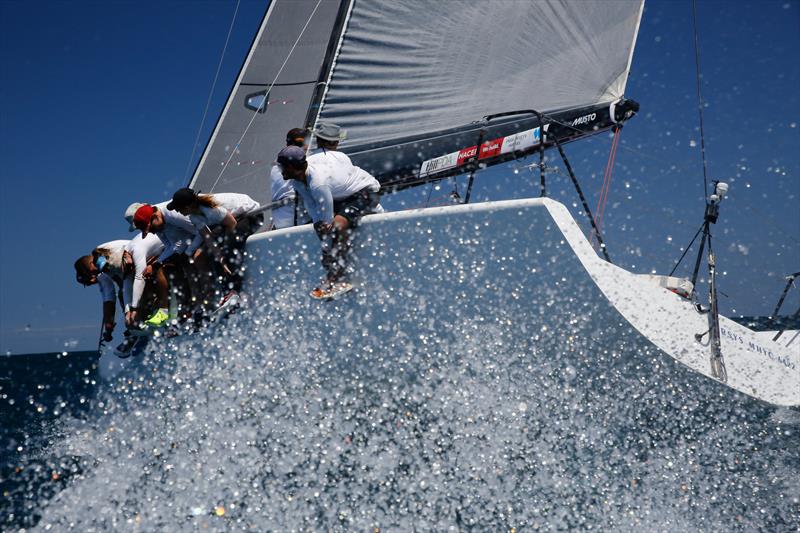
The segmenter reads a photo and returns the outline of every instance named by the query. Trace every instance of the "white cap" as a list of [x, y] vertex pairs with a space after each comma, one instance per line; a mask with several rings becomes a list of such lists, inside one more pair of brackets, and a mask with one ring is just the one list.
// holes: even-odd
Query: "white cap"
[[139, 208], [146, 204], [136, 202], [129, 205], [125, 212], [124, 219], [130, 224], [129, 231], [130, 232], [138, 231], [137, 230], [133, 223], [133, 219], [136, 212]]

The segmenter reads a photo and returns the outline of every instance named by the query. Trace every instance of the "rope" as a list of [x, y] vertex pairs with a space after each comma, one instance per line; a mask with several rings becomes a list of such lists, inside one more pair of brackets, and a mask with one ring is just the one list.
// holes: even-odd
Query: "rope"
[[[612, 143], [606, 168], [605, 168], [603, 184], [600, 197], [596, 209], [596, 225], [599, 231], [601, 230], [604, 213], [608, 198], [613, 172], [619, 139], [620, 128], [615, 128]], [[596, 236], [593, 233], [590, 241], [593, 245]]]
[[[241, 143], [247, 134], [255, 119], [261, 110], [267, 103], [267, 96], [254, 112], [244, 131], [234, 146], [229, 156], [215, 181], [208, 192], [212, 193], [229, 164]], [[297, 38], [291, 48], [269, 87], [266, 92], [268, 96], [292, 55], [295, 49], [311, 21], [322, 1], [318, 0], [313, 10], [309, 16]]]
[[705, 226], [705, 221], [698, 230], [692, 239], [689, 244], [685, 249], [675, 265], [671, 271], [670, 270], [669, 276], [673, 275], [691, 248], [695, 241], [699, 235], [703, 230]]
[[184, 175], [184, 182], [188, 182], [188, 175], [195, 155], [199, 140], [207, 115], [223, 61], [238, 12], [240, 0], [237, 0], [237, 2], [224, 45], [216, 71], [210, 92], [209, 93], [207, 101], [197, 134], [194, 142], [193, 147]]
[[705, 200], [708, 191], [707, 164], [705, 150], [704, 131], [703, 112], [702, 110], [703, 102], [701, 94], [701, 79], [702, 77], [700, 63], [700, 49], [697, 25], [696, 0], [693, 0], [692, 5], [694, 40], [695, 59], [696, 65], [696, 85], [698, 105], [698, 109], [701, 143], [701, 151], [703, 167], [703, 178], [704, 190], [703, 195]]

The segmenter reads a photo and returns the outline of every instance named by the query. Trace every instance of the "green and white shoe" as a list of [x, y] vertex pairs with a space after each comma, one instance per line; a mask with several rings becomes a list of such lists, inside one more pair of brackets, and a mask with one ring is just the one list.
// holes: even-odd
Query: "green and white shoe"
[[170, 317], [167, 309], [160, 308], [150, 317], [145, 321], [145, 326], [152, 328], [160, 328], [168, 324]]

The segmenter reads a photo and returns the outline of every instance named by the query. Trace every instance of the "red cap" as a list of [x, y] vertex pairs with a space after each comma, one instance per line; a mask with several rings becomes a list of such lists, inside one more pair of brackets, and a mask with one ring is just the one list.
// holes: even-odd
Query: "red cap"
[[149, 229], [151, 218], [155, 210], [153, 206], [146, 204], [138, 208], [134, 215], [133, 220], [134, 226], [142, 231], [143, 237], [146, 236]]

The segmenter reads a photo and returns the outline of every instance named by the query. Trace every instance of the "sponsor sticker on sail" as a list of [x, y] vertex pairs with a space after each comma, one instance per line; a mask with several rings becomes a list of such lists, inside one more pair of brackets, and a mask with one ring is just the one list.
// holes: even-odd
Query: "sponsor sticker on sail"
[[477, 151], [477, 146], [473, 146], [454, 152], [423, 162], [420, 168], [420, 177], [451, 169], [462, 165], [470, 159], [474, 157]]
[[501, 153], [508, 153], [514, 151], [522, 151], [532, 147], [538, 145], [540, 141], [540, 128], [538, 127], [532, 129], [523, 131], [516, 134], [505, 137], [501, 151]]
[[423, 163], [420, 169], [420, 177], [426, 176], [438, 172], [456, 167], [457, 165], [460, 152], [454, 152], [440, 157], [428, 160]]
[[457, 166], [461, 166], [470, 159], [474, 157], [477, 152], [477, 146], [473, 146], [460, 150], [458, 154]]
[[[481, 144], [478, 159], [484, 159], [516, 151], [523, 151], [540, 143], [540, 127], [523, 131], [512, 135], [491, 140]], [[478, 154], [478, 146], [472, 146], [467, 148], [425, 161], [421, 164], [419, 176], [423, 177], [463, 165]]]
[[479, 159], [482, 159], [495, 156], [500, 154], [503, 143], [505, 138], [504, 137], [485, 142], [481, 146]]

